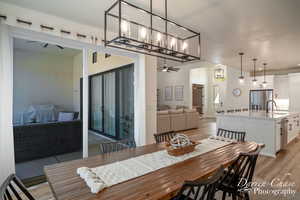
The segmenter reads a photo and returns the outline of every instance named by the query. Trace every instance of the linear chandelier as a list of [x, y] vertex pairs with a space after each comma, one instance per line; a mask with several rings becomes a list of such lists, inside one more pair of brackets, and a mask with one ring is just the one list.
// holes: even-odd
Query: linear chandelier
[[104, 40], [105, 46], [122, 49], [130, 51], [144, 54], [175, 61], [183, 62], [187, 62], [196, 60], [200, 60], [201, 52], [201, 42], [200, 33], [192, 30], [168, 19], [167, 0], [165, 0], [165, 16], [163, 17], [152, 12], [152, 0], [149, 1], [150, 8], [148, 11], [124, 0], [117, 0], [109, 9], [105, 11]]

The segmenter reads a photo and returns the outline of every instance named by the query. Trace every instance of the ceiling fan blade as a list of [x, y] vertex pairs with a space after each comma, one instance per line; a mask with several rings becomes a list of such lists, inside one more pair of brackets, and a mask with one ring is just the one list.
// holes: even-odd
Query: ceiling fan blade
[[59, 45], [55, 45], [62, 50], [65, 48]]
[[175, 71], [176, 72], [180, 70], [180, 68], [170, 67], [169, 68], [170, 71]]
[[47, 43], [42, 46], [45, 48], [47, 48], [49, 44], [50, 43]]

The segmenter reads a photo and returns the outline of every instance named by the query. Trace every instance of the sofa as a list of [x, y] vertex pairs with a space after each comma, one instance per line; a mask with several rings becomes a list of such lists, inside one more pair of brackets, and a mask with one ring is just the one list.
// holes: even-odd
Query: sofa
[[198, 128], [199, 122], [200, 117], [198, 112], [194, 109], [177, 109], [175, 110], [169, 110], [157, 111], [157, 133], [163, 133], [173, 131], [179, 131], [193, 129]]
[[14, 126], [14, 136], [15, 158], [16, 163], [28, 161], [52, 156], [62, 154], [74, 152], [82, 150], [82, 122], [79, 120], [74, 120], [72, 121], [57, 122], [43, 123], [35, 123], [31, 124], [21, 125]]

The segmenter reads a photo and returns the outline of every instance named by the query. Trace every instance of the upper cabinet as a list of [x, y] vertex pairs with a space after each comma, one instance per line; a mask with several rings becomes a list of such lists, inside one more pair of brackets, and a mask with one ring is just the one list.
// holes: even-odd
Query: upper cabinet
[[300, 85], [300, 73], [298, 73], [288, 74], [289, 78], [289, 110], [293, 112], [294, 111], [300, 111], [300, 89], [299, 91]]
[[278, 75], [274, 77], [274, 89], [275, 99], [289, 99], [289, 76], [287, 75]]

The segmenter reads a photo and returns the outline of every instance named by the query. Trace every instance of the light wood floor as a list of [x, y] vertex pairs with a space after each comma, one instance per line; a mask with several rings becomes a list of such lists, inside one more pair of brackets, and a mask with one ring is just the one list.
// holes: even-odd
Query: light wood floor
[[[260, 181], [270, 181], [274, 179], [274, 178], [278, 178], [284, 181], [295, 182], [296, 186], [297, 192], [300, 192], [300, 138], [296, 138], [295, 140], [290, 143], [284, 151], [279, 152], [276, 158], [273, 158], [262, 156], [259, 157], [257, 165], [254, 179]], [[192, 137], [197, 135], [198, 139], [200, 134], [204, 138], [215, 133], [216, 131], [216, 125], [215, 120], [211, 119], [201, 119], [199, 129], [186, 131], [184, 133]], [[31, 193], [39, 200], [46, 200], [53, 199], [51, 191], [48, 184], [46, 183], [30, 188]], [[269, 199], [271, 198], [265, 197], [253, 197], [252, 199]], [[295, 199], [300, 199], [300, 195], [299, 198], [296, 197]]]

